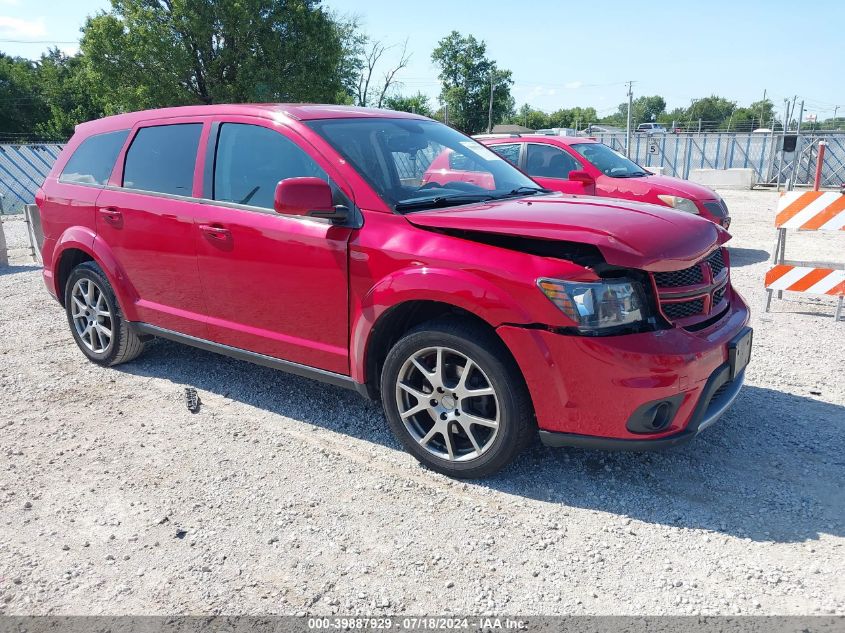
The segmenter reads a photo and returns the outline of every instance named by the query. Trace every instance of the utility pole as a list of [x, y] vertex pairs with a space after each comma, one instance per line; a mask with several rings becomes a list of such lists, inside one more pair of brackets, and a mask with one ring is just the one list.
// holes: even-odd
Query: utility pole
[[804, 106], [804, 100], [801, 100], [796, 132], [796, 144], [790, 178], [787, 184], [787, 190], [791, 191], [794, 187], [795, 181], [798, 176], [798, 171], [801, 154], [801, 140], [800, 133], [803, 116]]
[[491, 69], [490, 82], [490, 93], [489, 97], [488, 118], [487, 134], [492, 133], [492, 124], [494, 91], [494, 87], [495, 73], [496, 71], [495, 66]]
[[[784, 151], [783, 147], [790, 117], [789, 99], [784, 99], [784, 114], [783, 131], [781, 137], [781, 145], [779, 155], [776, 184], [776, 190], [780, 191], [781, 178], [783, 166], [784, 155]], [[774, 131], [774, 122], [772, 128]]]
[[838, 105], [834, 107], [833, 122], [833, 129], [838, 129], [837, 125], [837, 114], [839, 106]]
[[764, 127], [763, 116], [764, 118], [764, 109], [767, 97], [767, 90], [764, 89], [763, 99], [761, 102], [761, 111], [760, 126], [758, 127]]
[[626, 155], [629, 159], [631, 152], [632, 116], [632, 101], [633, 97], [632, 88], [633, 81], [627, 81], [628, 89], [627, 95], [628, 97], [627, 121], [626, 130]]

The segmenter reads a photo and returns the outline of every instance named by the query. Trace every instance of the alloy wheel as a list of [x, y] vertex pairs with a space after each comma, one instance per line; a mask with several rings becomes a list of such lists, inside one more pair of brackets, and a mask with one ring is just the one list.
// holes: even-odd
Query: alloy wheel
[[111, 344], [114, 319], [110, 307], [102, 290], [95, 282], [88, 278], [80, 278], [74, 285], [71, 292], [71, 316], [77, 334], [83, 345], [91, 351], [98, 354], [106, 353]]
[[450, 461], [468, 461], [478, 458], [492, 446], [499, 432], [500, 412], [498, 396], [489, 378], [476, 362], [466, 355], [451, 348], [438, 346], [425, 348], [414, 353], [405, 361], [398, 375], [395, 388], [395, 395], [400, 417], [407, 431], [425, 450], [442, 459]]

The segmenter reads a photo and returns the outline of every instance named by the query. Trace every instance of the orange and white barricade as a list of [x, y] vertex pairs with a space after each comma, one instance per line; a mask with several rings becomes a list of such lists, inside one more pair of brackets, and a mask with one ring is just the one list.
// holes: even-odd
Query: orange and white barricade
[[769, 311], [773, 293], [777, 291], [779, 299], [784, 291], [838, 297], [835, 319], [839, 321], [845, 296], [845, 263], [790, 261], [785, 259], [786, 238], [788, 230], [811, 231], [845, 231], [845, 195], [837, 192], [805, 191], [789, 191], [782, 194], [778, 204], [776, 219], [778, 236], [774, 251], [772, 268], [766, 273], [765, 284], [767, 292], [765, 311]]

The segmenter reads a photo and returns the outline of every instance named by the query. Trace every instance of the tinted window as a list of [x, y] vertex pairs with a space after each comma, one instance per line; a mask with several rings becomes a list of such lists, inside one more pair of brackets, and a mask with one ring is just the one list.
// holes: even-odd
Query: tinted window
[[449, 158], [449, 165], [450, 169], [462, 171], [471, 170], [472, 166], [471, 160], [465, 154], [458, 154], [454, 152], [450, 152], [448, 156]]
[[108, 181], [118, 155], [129, 133], [129, 129], [92, 136], [83, 141], [73, 154], [60, 175], [60, 181], [97, 185], [105, 185]]
[[488, 146], [491, 149], [503, 158], [514, 165], [518, 165], [520, 149], [520, 144], [515, 143], [513, 144], [501, 144]]
[[548, 145], [528, 144], [526, 159], [526, 171], [530, 176], [553, 178], [568, 179], [569, 172], [582, 169], [581, 165], [570, 155], [561, 149]]
[[273, 209], [275, 188], [280, 180], [293, 177], [316, 177], [329, 181], [326, 173], [298, 146], [280, 133], [268, 128], [245, 124], [223, 124], [220, 129], [215, 162], [213, 199], [259, 207]]
[[124, 169], [124, 187], [147, 191], [190, 196], [192, 192], [194, 169], [202, 124], [193, 123], [149, 127], [141, 128], [136, 135], [127, 153]]

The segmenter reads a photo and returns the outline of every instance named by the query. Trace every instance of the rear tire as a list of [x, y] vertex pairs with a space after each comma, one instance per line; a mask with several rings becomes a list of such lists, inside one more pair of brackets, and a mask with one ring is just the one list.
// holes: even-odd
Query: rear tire
[[92, 260], [80, 264], [71, 271], [65, 287], [65, 306], [68, 322], [75, 342], [88, 359], [97, 364], [104, 366], [113, 366], [133, 360], [143, 351], [144, 344], [126, 321], [121, 310], [113, 290], [101, 268]]
[[414, 457], [433, 470], [457, 478], [477, 478], [491, 475], [507, 465], [529, 444], [536, 430], [530, 398], [522, 376], [503, 343], [491, 332], [473, 323], [458, 320], [438, 319], [420, 325], [403, 336], [388, 353], [381, 376], [381, 398], [387, 420], [393, 434]]

